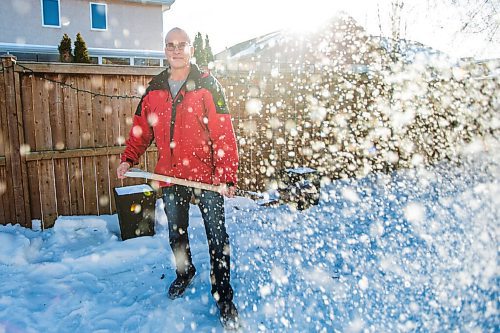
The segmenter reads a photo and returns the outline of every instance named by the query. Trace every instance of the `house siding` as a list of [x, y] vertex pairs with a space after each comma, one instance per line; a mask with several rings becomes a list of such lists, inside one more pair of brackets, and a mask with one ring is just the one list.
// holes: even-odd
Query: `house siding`
[[[163, 47], [162, 34], [163, 27], [162, 12], [162, 6], [153, 4], [138, 4], [132, 2], [113, 0], [100, 1], [76, 0], [60, 0], [61, 28], [42, 27], [41, 0], [7, 1], [2, 1], [0, 15], [0, 43], [9, 43], [57, 46], [65, 32], [74, 41], [78, 32], [80, 32], [89, 48], [133, 49], [161, 51]], [[90, 2], [107, 4], [107, 16], [108, 27], [107, 31], [97, 31], [91, 29], [90, 20]]]

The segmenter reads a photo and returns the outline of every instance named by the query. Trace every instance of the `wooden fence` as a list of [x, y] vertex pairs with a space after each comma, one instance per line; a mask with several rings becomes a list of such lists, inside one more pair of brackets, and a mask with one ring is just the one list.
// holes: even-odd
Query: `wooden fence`
[[[107, 66], [25, 63], [15, 64], [9, 56], [3, 58], [3, 73], [0, 77], [0, 185], [0, 224], [17, 223], [30, 228], [32, 219], [41, 219], [44, 228], [51, 227], [58, 215], [111, 214], [116, 210], [112, 191], [114, 187], [140, 183], [140, 180], [128, 179], [124, 182], [117, 179], [115, 175], [124, 141], [128, 134], [132, 118], [139, 99], [130, 96], [140, 96], [150, 77], [158, 73], [159, 68], [143, 68]], [[148, 150], [141, 160], [140, 167], [152, 170], [156, 160], [156, 151], [154, 147]]]
[[[43, 228], [51, 227], [59, 215], [88, 215], [111, 214], [115, 212], [113, 187], [142, 183], [137, 179], [117, 180], [115, 173], [139, 98], [151, 78], [163, 69], [157, 68], [141, 68], [126, 66], [104, 66], [67, 64], [17, 63], [9, 56], [3, 56], [2, 60], [3, 68], [0, 81], [0, 224], [17, 223], [30, 228], [32, 219], [41, 219]], [[278, 83], [274, 82], [265, 89], [259, 88], [263, 76], [248, 77], [248, 73], [238, 73], [221, 79], [226, 88], [240, 147], [240, 187], [253, 190], [265, 188], [270, 168], [274, 169], [301, 164], [296, 141], [286, 140], [279, 148], [270, 135], [279, 130], [269, 124], [267, 117], [273, 110], [263, 107], [262, 112], [248, 112], [247, 102], [254, 97], [261, 99], [263, 105], [274, 105], [288, 95], [275, 92]], [[139, 167], [149, 171], [153, 171], [157, 158], [157, 152], [154, 144], [142, 158]], [[282, 102], [293, 114], [295, 105], [292, 97], [291, 102]], [[287, 165], [285, 151], [295, 162]], [[285, 122], [290, 113], [283, 112], [280, 121]]]
[[[500, 83], [496, 79], [477, 82], [466, 80], [458, 82], [448, 79], [411, 77], [397, 84], [384, 82], [384, 78], [376, 75], [331, 72], [317, 73], [278, 73], [246, 71], [219, 73], [217, 77], [225, 88], [238, 140], [240, 158], [239, 187], [250, 190], [261, 190], [273, 184], [277, 171], [284, 168], [304, 166], [314, 167], [330, 179], [364, 175], [370, 172], [411, 166], [421, 160], [426, 164], [443, 158], [460, 142], [485, 133], [492, 133], [491, 124], [495, 124], [494, 97]], [[63, 64], [15, 63], [11, 56], [3, 56], [0, 77], [0, 224], [17, 223], [30, 228], [32, 219], [40, 219], [44, 228], [51, 227], [59, 215], [87, 215], [110, 214], [115, 212], [113, 187], [142, 183], [137, 179], [118, 180], [115, 174], [140, 96], [151, 78], [163, 69], [157, 68]], [[142, 158], [139, 167], [152, 172], [158, 157], [154, 144]], [[394, 126], [404, 114], [414, 115], [412, 122], [402, 126]], [[417, 80], [421, 88], [413, 89]], [[417, 91], [425, 94], [408, 94]]]

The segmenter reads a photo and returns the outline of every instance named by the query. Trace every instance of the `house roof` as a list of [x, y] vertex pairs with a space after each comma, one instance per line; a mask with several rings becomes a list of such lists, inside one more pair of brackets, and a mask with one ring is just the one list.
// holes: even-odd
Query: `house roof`
[[170, 6], [176, 1], [174, 0], [126, 0], [124, 1], [139, 3], [150, 4], [154, 4]]
[[[362, 41], [352, 42], [358, 48], [367, 43], [382, 49], [389, 53], [395, 48], [400, 56], [403, 63], [408, 64], [420, 62], [432, 63], [436, 65], [454, 65], [458, 62], [453, 57], [439, 50], [415, 41], [401, 39], [396, 42], [390, 38], [384, 37], [367, 35], [362, 27], [349, 16], [341, 15], [334, 17], [325, 23], [330, 23], [330, 28], [336, 32], [344, 29], [349, 36], [350, 41], [354, 33], [367, 37]], [[276, 53], [281, 52], [282, 61], [285, 53], [294, 54], [301, 54], [296, 42], [299, 39], [287, 30], [281, 30], [248, 40], [234, 45], [215, 55], [215, 60], [226, 61], [254, 61], [254, 59], [260, 59], [260, 61], [273, 61]], [[329, 40], [332, 42], [340, 42], [335, 40], [336, 37], [328, 32], [327, 28], [323, 28], [311, 34], [308, 38], [314, 38], [314, 35], [318, 35], [320, 40]], [[352, 63], [357, 66], [357, 70], [365, 70], [362, 64]], [[305, 52], [310, 52], [315, 50], [308, 46]], [[287, 49], [287, 42], [293, 46]], [[341, 56], [338, 53], [336, 57]]]

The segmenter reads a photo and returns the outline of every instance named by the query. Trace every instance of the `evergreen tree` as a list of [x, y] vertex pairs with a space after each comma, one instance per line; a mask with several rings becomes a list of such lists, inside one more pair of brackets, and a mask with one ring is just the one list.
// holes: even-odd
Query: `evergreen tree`
[[75, 48], [74, 49], [74, 62], [77, 63], [90, 63], [90, 60], [88, 52], [85, 41], [84, 40], [80, 33], [78, 33], [76, 37], [76, 41], [74, 43]]
[[72, 53], [71, 38], [65, 33], [62, 38], [58, 47], [59, 55], [59, 61], [62, 62], [72, 62], [72, 57], [73, 59]]
[[206, 60], [203, 44], [203, 38], [200, 32], [199, 31], [195, 37], [193, 46], [195, 50], [194, 55], [196, 62], [199, 66], [206, 66], [207, 63]]
[[206, 63], [209, 64], [209, 63], [214, 61], [214, 57], [210, 44], [208, 34], [206, 34], [205, 39], [205, 48], [204, 50]]

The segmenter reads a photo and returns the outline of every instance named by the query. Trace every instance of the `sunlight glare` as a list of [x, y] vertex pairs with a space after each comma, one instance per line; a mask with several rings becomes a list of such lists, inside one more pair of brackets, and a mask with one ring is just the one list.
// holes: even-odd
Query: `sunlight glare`
[[273, 9], [275, 13], [276, 26], [298, 35], [307, 35], [318, 30], [327, 20], [333, 17], [345, 8], [343, 5], [335, 2], [327, 2], [320, 0], [311, 0], [307, 2], [294, 0], [288, 1], [285, 9], [277, 3], [273, 6], [282, 7]]

